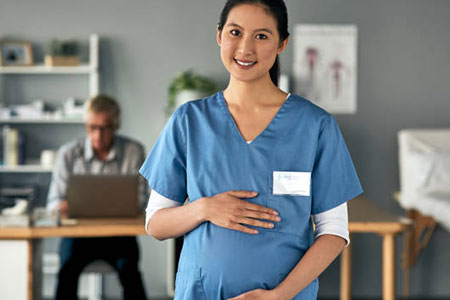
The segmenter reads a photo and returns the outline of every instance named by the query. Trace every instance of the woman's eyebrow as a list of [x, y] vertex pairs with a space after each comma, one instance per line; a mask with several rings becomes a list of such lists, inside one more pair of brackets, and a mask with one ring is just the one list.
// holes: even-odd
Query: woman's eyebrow
[[[258, 29], [255, 29], [254, 32], [263, 31], [269, 33], [273, 35], [273, 34], [272, 30], [271, 30], [267, 28], [262, 28]], [[245, 29], [243, 27], [235, 23], [229, 23], [225, 26], [228, 27], [237, 27], [241, 29]]]
[[231, 27], [229, 26], [233, 27], [237, 27], [243, 29], [243, 27], [235, 23], [230, 23], [226, 24], [226, 27]]
[[256, 29], [255, 32], [262, 31], [269, 33], [273, 35], [273, 33], [270, 29], [266, 28], [262, 28], [260, 29]]

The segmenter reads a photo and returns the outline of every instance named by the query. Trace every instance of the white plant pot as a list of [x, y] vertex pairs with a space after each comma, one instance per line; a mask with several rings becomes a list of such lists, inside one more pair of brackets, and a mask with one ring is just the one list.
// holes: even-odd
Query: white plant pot
[[196, 90], [181, 90], [181, 91], [177, 93], [175, 100], [175, 108], [177, 108], [181, 105], [189, 101], [194, 100], [200, 99], [206, 96], [204, 92]]

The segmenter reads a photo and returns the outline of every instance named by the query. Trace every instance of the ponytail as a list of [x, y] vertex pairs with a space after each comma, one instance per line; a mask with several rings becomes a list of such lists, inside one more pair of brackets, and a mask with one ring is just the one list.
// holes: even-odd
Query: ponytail
[[275, 86], [278, 86], [280, 73], [280, 68], [278, 54], [273, 65], [269, 71], [270, 77]]

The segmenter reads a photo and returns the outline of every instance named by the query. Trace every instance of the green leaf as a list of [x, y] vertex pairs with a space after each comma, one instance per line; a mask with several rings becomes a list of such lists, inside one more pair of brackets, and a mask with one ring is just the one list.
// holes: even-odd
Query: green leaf
[[176, 105], [176, 96], [180, 91], [185, 90], [194, 90], [202, 92], [206, 94], [212, 94], [218, 91], [218, 87], [216, 83], [212, 80], [204, 76], [197, 74], [191, 69], [190, 69], [183, 72], [176, 74], [168, 89], [168, 101], [166, 109], [166, 116], [170, 117], [174, 110]]

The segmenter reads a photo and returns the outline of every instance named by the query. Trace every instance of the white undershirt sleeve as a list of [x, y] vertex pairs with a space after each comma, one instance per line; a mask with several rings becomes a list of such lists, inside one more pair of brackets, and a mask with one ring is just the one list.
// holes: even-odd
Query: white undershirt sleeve
[[160, 210], [158, 209], [173, 207], [182, 205], [182, 203], [167, 198], [152, 190], [149, 199], [146, 210], [145, 209], [146, 215], [145, 228], [148, 234], [148, 224], [150, 219], [156, 211]]
[[334, 208], [318, 214], [313, 215], [314, 222], [316, 227], [315, 230], [315, 239], [322, 235], [327, 234], [335, 235], [340, 237], [346, 240], [346, 247], [350, 242], [348, 227], [348, 220], [347, 203], [344, 203]]

